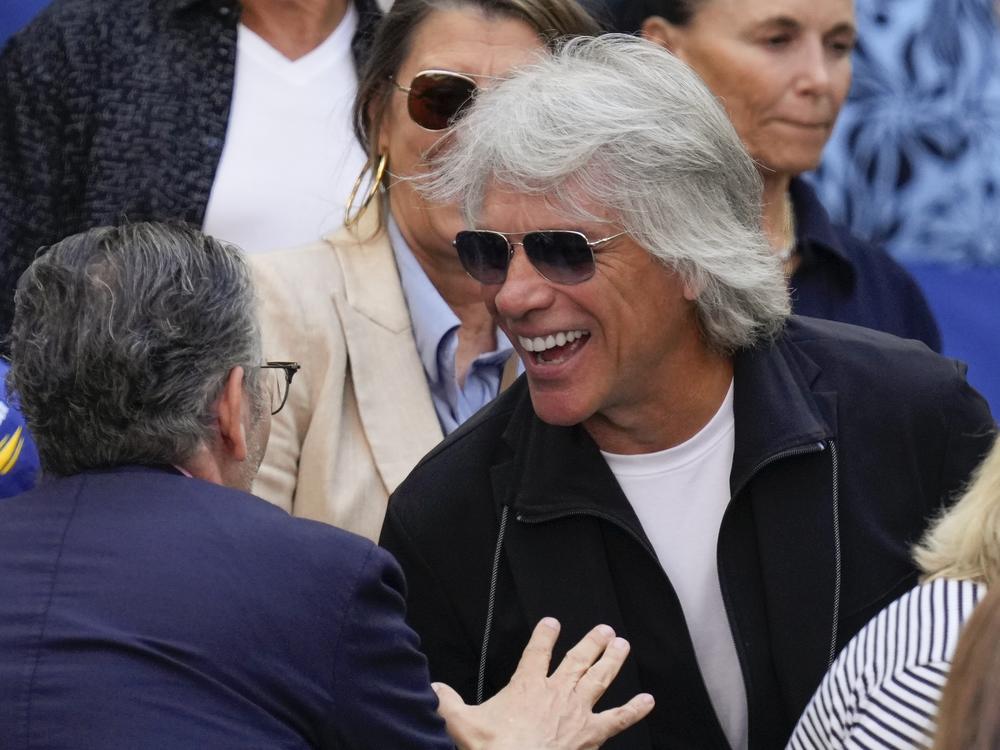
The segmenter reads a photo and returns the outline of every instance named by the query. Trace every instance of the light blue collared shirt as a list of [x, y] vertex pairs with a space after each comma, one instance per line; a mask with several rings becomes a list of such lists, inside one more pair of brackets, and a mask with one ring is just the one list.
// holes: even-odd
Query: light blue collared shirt
[[462, 387], [457, 382], [455, 364], [460, 321], [434, 286], [413, 254], [391, 216], [388, 220], [388, 230], [412, 324], [415, 341], [432, 397], [434, 406], [444, 433], [449, 434], [498, 394], [504, 365], [514, 349], [506, 336], [498, 327], [496, 331], [497, 349], [474, 358]]

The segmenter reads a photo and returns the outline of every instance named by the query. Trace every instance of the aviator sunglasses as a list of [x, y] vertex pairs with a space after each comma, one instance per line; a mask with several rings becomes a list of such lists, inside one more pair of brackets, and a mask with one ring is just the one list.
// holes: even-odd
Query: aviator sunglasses
[[[410, 118], [419, 126], [430, 131], [440, 131], [449, 128], [462, 113], [463, 109], [470, 103], [478, 89], [476, 81], [469, 75], [443, 70], [426, 70], [417, 73], [408, 88], [390, 79], [399, 90], [407, 94], [407, 107]], [[478, 76], [484, 78], [497, 79], [492, 76]]]
[[515, 233], [504, 233], [486, 230], [466, 230], [458, 232], [453, 244], [466, 273], [480, 283], [490, 285], [503, 284], [516, 246], [521, 246], [530, 263], [545, 279], [558, 284], [570, 285], [582, 283], [594, 276], [596, 265], [593, 248], [626, 234], [622, 232], [590, 242], [583, 233], [570, 230], [546, 230], [523, 233], [520, 242], [512, 242], [507, 238]]

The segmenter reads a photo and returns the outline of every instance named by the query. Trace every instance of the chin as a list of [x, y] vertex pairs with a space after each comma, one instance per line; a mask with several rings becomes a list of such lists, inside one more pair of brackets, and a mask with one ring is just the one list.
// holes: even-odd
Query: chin
[[761, 172], [763, 176], [775, 173], [794, 177], [800, 174], [817, 168], [821, 160], [823, 150], [828, 139], [824, 138], [810, 139], [808, 143], [787, 139], [782, 142], [780, 152], [770, 152], [766, 149], [758, 156], [754, 154], [754, 158], [761, 166]]
[[589, 411], [582, 405], [564, 393], [552, 393], [538, 392], [531, 386], [529, 378], [529, 387], [533, 408], [536, 414], [543, 422], [555, 426], [573, 426], [583, 422], [592, 415], [593, 411]]

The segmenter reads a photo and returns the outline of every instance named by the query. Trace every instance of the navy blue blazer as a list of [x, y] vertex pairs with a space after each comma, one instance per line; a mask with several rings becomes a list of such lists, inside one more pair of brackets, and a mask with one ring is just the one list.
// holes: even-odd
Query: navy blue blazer
[[23, 748], [109, 750], [360, 748], [450, 748], [416, 635], [404, 623], [404, 580], [391, 556], [362, 538], [327, 525], [295, 518], [249, 494], [183, 476], [171, 469], [129, 467], [54, 480], [0, 504], [0, 745], [6, 750]]

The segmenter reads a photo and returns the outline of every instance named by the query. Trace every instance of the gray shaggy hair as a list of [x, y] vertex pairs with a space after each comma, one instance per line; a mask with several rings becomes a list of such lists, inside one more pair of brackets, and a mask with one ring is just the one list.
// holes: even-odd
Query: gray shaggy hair
[[239, 251], [184, 225], [142, 224], [94, 229], [69, 237], [43, 251], [17, 283], [15, 319], [10, 335], [12, 362], [7, 382], [17, 398], [37, 445], [44, 472], [64, 476], [90, 469], [127, 464], [183, 464], [202, 445], [215, 440], [213, 406], [232, 367], [244, 366], [253, 418], [260, 419], [263, 407], [260, 378], [261, 348], [251, 275]]
[[704, 340], [712, 349], [726, 354], [776, 335], [790, 311], [784, 275], [761, 230], [761, 179], [722, 107], [710, 91], [686, 65], [657, 45], [626, 35], [574, 38], [493, 88], [482, 92], [439, 150], [422, 188], [436, 201], [460, 203], [470, 226], [475, 226], [488, 190], [495, 188], [545, 197], [555, 209], [579, 220], [605, 220], [587, 206], [599, 205], [643, 247], [676, 272], [698, 293], [697, 307]]

